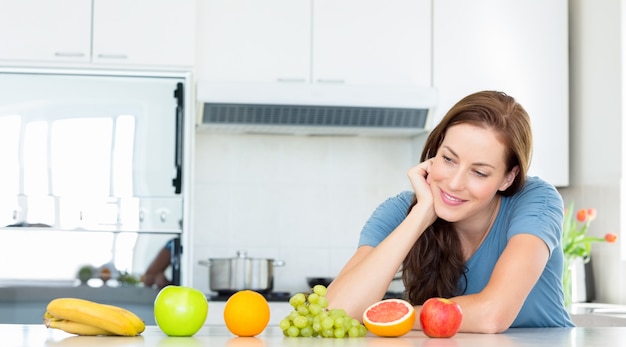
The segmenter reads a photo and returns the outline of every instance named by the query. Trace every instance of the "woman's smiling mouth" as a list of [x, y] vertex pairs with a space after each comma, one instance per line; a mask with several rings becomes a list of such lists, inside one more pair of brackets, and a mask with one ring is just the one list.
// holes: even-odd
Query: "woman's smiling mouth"
[[449, 205], [453, 205], [456, 206], [461, 204], [466, 201], [465, 200], [455, 197], [446, 193], [442, 190], [440, 190], [442, 199], [443, 202]]

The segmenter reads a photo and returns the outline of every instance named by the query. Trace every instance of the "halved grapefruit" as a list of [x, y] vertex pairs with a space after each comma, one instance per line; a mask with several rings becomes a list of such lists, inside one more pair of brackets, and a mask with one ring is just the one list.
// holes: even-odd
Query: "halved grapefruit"
[[415, 311], [412, 305], [406, 301], [401, 299], [386, 299], [375, 303], [365, 310], [363, 317], [363, 322], [368, 331], [378, 336], [385, 337], [398, 337], [406, 334], [411, 330], [415, 322], [416, 316]]

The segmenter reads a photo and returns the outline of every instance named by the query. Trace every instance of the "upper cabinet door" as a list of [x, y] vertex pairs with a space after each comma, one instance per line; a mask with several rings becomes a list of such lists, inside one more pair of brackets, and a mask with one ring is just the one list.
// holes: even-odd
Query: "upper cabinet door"
[[0, 0], [0, 60], [29, 61], [88, 62], [90, 58], [91, 30], [91, 0], [48, 0], [44, 1], [34, 0]]
[[310, 81], [310, 48], [311, 0], [203, 0], [198, 2], [198, 74], [203, 79], [215, 81], [242, 82], [268, 82], [305, 83]]
[[314, 0], [313, 25], [313, 78], [315, 83], [341, 83], [383, 86], [431, 86], [431, 0], [389, 0], [385, 1], [375, 0]]
[[159, 65], [169, 65], [192, 66], [195, 60], [195, 0], [93, 0], [94, 4], [93, 35], [93, 62], [104, 64]]
[[489, 0], [460, 1], [454, 0], [435, 0], [434, 5], [434, 73], [434, 85], [440, 92], [440, 101], [437, 113], [438, 119], [457, 101], [468, 94], [481, 90], [501, 90], [515, 97], [528, 112], [532, 123], [534, 150], [530, 174], [540, 176], [557, 186], [567, 186], [569, 182], [569, 150], [568, 23], [568, 9], [567, 0], [544, 1], [540, 0], [525, 0], [511, 1]]

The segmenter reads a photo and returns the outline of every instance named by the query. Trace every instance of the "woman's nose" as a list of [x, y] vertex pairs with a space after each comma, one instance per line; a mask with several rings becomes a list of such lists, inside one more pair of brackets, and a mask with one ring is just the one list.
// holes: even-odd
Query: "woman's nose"
[[452, 171], [451, 171], [448, 184], [451, 189], [453, 189], [458, 190], [463, 188], [465, 183], [465, 176], [463, 172], [463, 170], [457, 169]]

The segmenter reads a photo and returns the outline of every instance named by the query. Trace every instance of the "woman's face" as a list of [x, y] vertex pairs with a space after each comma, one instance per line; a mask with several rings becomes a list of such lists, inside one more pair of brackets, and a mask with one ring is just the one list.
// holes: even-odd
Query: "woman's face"
[[450, 222], [456, 222], [475, 219], [480, 220], [485, 216], [491, 214], [490, 204], [499, 190], [504, 190], [513, 182], [517, 168], [510, 172], [506, 172], [505, 157], [505, 147], [496, 137], [494, 131], [468, 124], [460, 124], [450, 127], [447, 131], [445, 137], [433, 161], [428, 178], [433, 196], [436, 214], [441, 218]]

